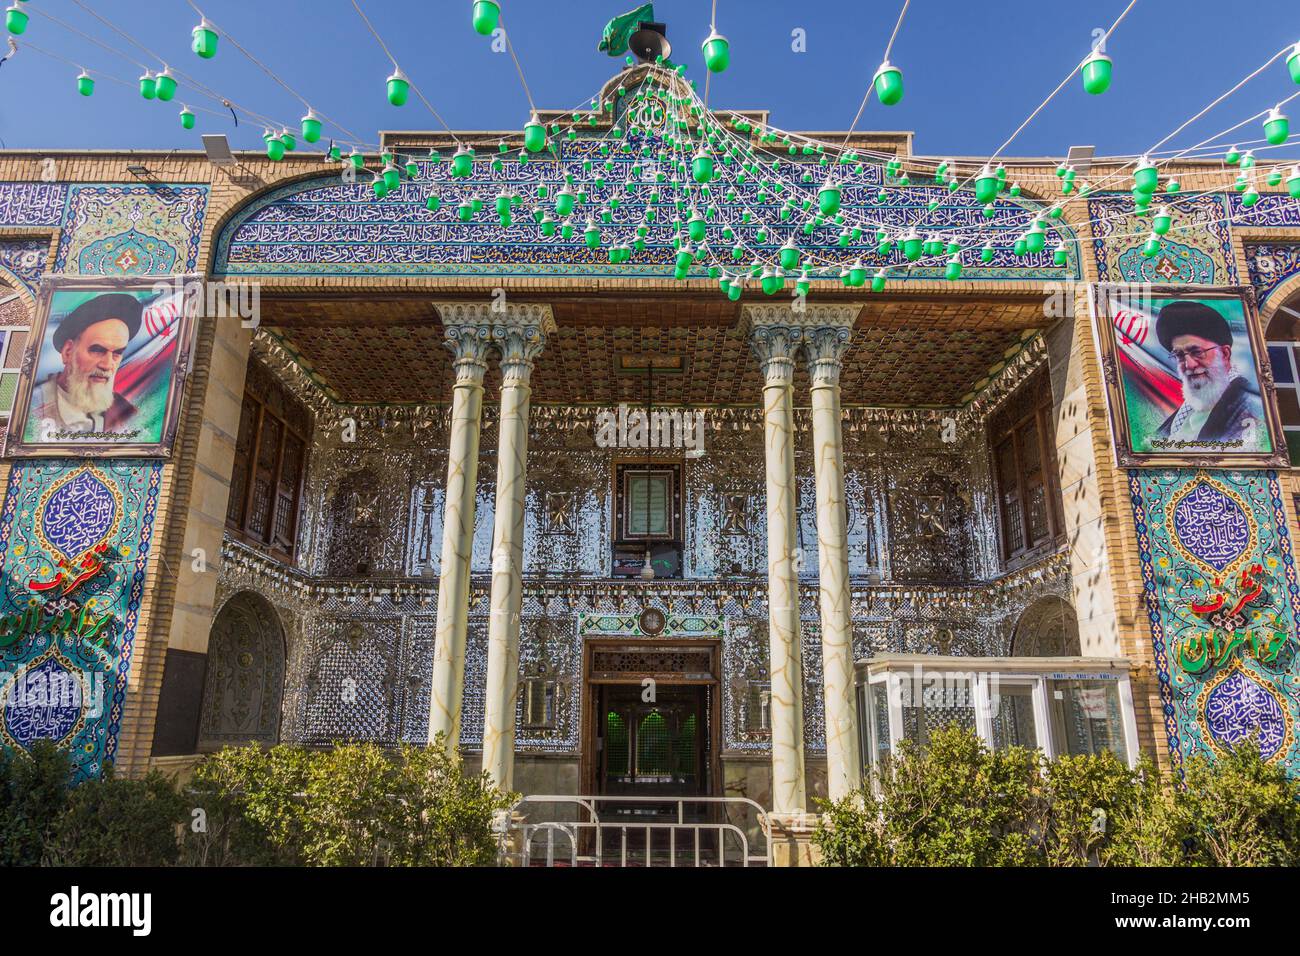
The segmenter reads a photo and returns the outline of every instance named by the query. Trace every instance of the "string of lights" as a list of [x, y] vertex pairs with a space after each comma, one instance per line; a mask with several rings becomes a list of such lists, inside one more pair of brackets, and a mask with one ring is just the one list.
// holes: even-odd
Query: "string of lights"
[[[1091, 51], [982, 164], [906, 157], [852, 142], [872, 91], [885, 107], [902, 99], [902, 71], [889, 60], [910, 3], [904, 1], [879, 68], [850, 128], [838, 146], [730, 111], [708, 109], [709, 78], [729, 65], [730, 44], [717, 30], [716, 1], [712, 5], [709, 35], [701, 46], [707, 72], [703, 99], [684, 69], [661, 55], [624, 75], [611, 96], [603, 90], [590, 100], [591, 110], [576, 109], [542, 120], [497, 3], [475, 3], [472, 26], [479, 35], [503, 37], [530, 108], [520, 145], [501, 141], [490, 166], [499, 181], [506, 161], [549, 163], [534, 197], [523, 197], [502, 185], [494, 206], [505, 228], [520, 214], [531, 215], [544, 238], [574, 239], [582, 222], [582, 239], [593, 252], [604, 249], [616, 265], [648, 251], [655, 263], [671, 245], [675, 277], [685, 279], [701, 264], [733, 299], [749, 275], [769, 294], [786, 287], [787, 274], [797, 271], [796, 293], [807, 293], [813, 276], [837, 277], [852, 287], [866, 284], [866, 260], [880, 264], [871, 287], [879, 290], [887, 279], [916, 276], [942, 263], [946, 279], [957, 279], [976, 249], [983, 264], [1010, 250], [1017, 258], [1044, 254], [1050, 233], [1057, 240], [1050, 261], [1063, 267], [1080, 238], [1053, 226], [1074, 200], [1088, 197], [1131, 177], [1135, 214], [1147, 215], [1164, 168], [1181, 161], [1205, 161], [1208, 146], [1264, 117], [1264, 140], [1231, 147], [1210, 179], [1241, 169], [1221, 190], [1237, 189], [1247, 209], [1260, 199], [1257, 177], [1300, 198], [1300, 165], [1285, 177], [1285, 162], [1264, 174], [1254, 153], [1294, 144], [1283, 108], [1300, 92], [1180, 151], [1160, 149], [1284, 56], [1292, 79], [1300, 84], [1300, 44], [1284, 49], [1140, 155], [1092, 158], [1100, 176], [1079, 177], [1070, 163], [1044, 159], [1013, 162], [1032, 194], [1042, 194], [1057, 179], [1063, 196], [1030, 204], [1020, 180], [1008, 182], [1003, 153], [1077, 74], [1090, 95], [1106, 92], [1113, 70], [1104, 45], [1137, 3], [1131, 0]], [[333, 143], [321, 158], [350, 164], [349, 175], [369, 175], [377, 200], [424, 174], [411, 153], [382, 149], [379, 170], [369, 168], [356, 135], [323, 115], [274, 71], [188, 1], [201, 20], [192, 32], [191, 50], [202, 59], [212, 58], [222, 37], [307, 109], [300, 126], [306, 143], [319, 139], [322, 118], [347, 135], [348, 157]], [[288, 126], [236, 104], [180, 71], [82, 0], [72, 2], [163, 66], [156, 75], [146, 65], [47, 13], [49, 20], [143, 69], [141, 96], [167, 100], [175, 95], [178, 77], [202, 95], [266, 124], [266, 156], [278, 162], [296, 145]], [[444, 129], [456, 149], [449, 158], [431, 148], [428, 162], [450, 159], [452, 180], [473, 179], [480, 144], [466, 144], [410, 80], [358, 0], [350, 2], [392, 64], [387, 90], [389, 104], [402, 107], [413, 91]], [[1174, 225], [1172, 214], [1207, 191], [1182, 194], [1176, 178], [1166, 177], [1166, 196], [1152, 218], [1152, 231], [1143, 252], [1159, 250], [1162, 235], [1215, 224], [1197, 216], [1193, 223]], [[936, 189], [917, 215], [900, 224], [889, 212], [894, 188], [913, 186], [911, 175], [932, 176]], [[596, 146], [577, 177], [562, 162], [561, 144], [580, 140]], [[641, 222], [633, 224], [621, 210], [624, 196], [638, 196], [649, 194]], [[484, 204], [476, 186], [454, 214], [469, 223]], [[435, 214], [443, 201], [431, 188], [424, 203]], [[1107, 226], [1116, 214], [1087, 219], [1095, 227]], [[181, 122], [192, 129], [193, 113], [186, 108]], [[945, 206], [944, 226], [929, 224]], [[944, 191], [966, 197], [944, 202]], [[819, 237], [835, 229], [833, 244]], [[620, 102], [630, 94], [639, 105]]]

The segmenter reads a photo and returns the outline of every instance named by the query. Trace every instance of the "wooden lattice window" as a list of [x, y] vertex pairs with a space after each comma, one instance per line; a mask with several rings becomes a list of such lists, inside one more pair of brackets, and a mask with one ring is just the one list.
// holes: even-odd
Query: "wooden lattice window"
[[0, 285], [0, 446], [1, 450], [16, 396], [24, 355], [28, 346], [30, 330], [28, 312], [22, 297], [16, 293], [4, 294], [4, 287]]
[[1037, 373], [1016, 391], [1003, 407], [990, 419], [989, 436], [1003, 560], [1012, 562], [1055, 544], [1064, 533], [1055, 452], [1052, 397], [1049, 378], [1045, 370]]
[[302, 487], [306, 470], [307, 440], [311, 427], [311, 414], [263, 367], [253, 362], [249, 368], [238, 431], [227, 512], [227, 526], [237, 538], [287, 562], [293, 558], [301, 507]]
[[1292, 467], [1300, 466], [1300, 295], [1293, 295], [1279, 306], [1270, 320], [1266, 331], [1268, 356], [1275, 386], [1274, 390], [1288, 453]]
[[649, 550], [657, 577], [680, 578], [683, 540], [683, 467], [681, 462], [626, 462], [616, 464], [614, 471], [614, 512], [613, 570], [614, 576], [635, 576], [643, 565], [645, 552]]

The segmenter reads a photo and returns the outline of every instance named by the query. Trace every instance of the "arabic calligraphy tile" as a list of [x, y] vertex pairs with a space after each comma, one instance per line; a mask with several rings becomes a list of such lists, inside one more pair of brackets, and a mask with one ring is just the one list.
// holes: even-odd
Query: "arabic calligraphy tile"
[[[1178, 768], [1190, 756], [1222, 757], [1228, 747], [1246, 739], [1259, 739], [1266, 757], [1282, 763], [1294, 774], [1300, 764], [1293, 728], [1300, 715], [1300, 654], [1258, 656], [1253, 649], [1232, 646], [1228, 635], [1245, 629], [1253, 640], [1300, 633], [1300, 594], [1282, 490], [1276, 472], [1168, 470], [1143, 473], [1129, 471], [1135, 527], [1151, 526], [1151, 537], [1138, 542], [1155, 669], [1171, 762]], [[1239, 615], [1241, 621], [1221, 621], [1212, 628], [1221, 645], [1214, 664], [1195, 674], [1174, 665], [1175, 649], [1211, 620], [1188, 615], [1188, 599], [1214, 593], [1242, 596], [1256, 581], [1263, 589]], [[1238, 573], [1257, 563], [1261, 570], [1243, 579]], [[1210, 524], [1224, 524], [1207, 537], [1196, 538]], [[1250, 534], [1243, 536], [1238, 509]]]
[[86, 711], [91, 703], [87, 679], [53, 646], [45, 654], [20, 671], [16, 680], [6, 688], [0, 720], [0, 736], [11, 746], [29, 747], [35, 740], [48, 739], [63, 745], [84, 723]]
[[42, 497], [36, 523], [37, 535], [43, 546], [70, 562], [75, 562], [111, 536], [120, 522], [123, 511], [121, 491], [94, 465], [85, 465], [54, 484]]
[[1253, 550], [1257, 535], [1255, 520], [1239, 494], [1201, 472], [1194, 481], [1171, 496], [1166, 516], [1172, 539], [1180, 554], [1202, 568], [1217, 575], [1227, 574]]
[[1201, 718], [1209, 739], [1218, 751], [1230, 750], [1242, 742], [1255, 738], [1264, 758], [1271, 761], [1286, 752], [1292, 739], [1292, 722], [1286, 706], [1276, 691], [1257, 680], [1237, 661], [1204, 689], [1200, 706]]

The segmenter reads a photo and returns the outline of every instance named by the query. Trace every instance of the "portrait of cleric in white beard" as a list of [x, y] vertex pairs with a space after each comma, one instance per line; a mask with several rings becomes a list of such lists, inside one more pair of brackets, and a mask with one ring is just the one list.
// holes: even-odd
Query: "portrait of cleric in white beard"
[[1156, 312], [1155, 335], [1175, 369], [1182, 394], [1169, 396], [1178, 402], [1149, 439], [1152, 450], [1193, 451], [1202, 449], [1229, 452], [1270, 451], [1269, 435], [1249, 341], [1245, 335], [1236, 335], [1221, 311], [1196, 300], [1171, 301]]
[[143, 305], [137, 297], [123, 293], [108, 293], [89, 299], [63, 318], [53, 329], [50, 341], [60, 360], [60, 367], [40, 381], [33, 400], [32, 419], [52, 424], [55, 430], [65, 433], [111, 433], [124, 428], [137, 414], [138, 408], [114, 386], [129, 343], [140, 329]]

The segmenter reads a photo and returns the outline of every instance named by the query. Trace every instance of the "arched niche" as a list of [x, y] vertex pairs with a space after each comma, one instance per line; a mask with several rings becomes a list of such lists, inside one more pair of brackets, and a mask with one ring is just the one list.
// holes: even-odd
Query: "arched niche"
[[1041, 657], [1082, 656], [1077, 615], [1072, 605], [1060, 597], [1049, 595], [1036, 600], [1023, 611], [1017, 623], [1012, 640], [1011, 655], [1018, 657]]
[[231, 597], [216, 616], [210, 634], [199, 731], [199, 750], [211, 750], [222, 746], [255, 742], [269, 745], [278, 742], [286, 664], [285, 636], [276, 612], [267, 600], [254, 592], [244, 591]]

